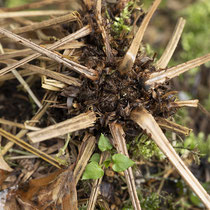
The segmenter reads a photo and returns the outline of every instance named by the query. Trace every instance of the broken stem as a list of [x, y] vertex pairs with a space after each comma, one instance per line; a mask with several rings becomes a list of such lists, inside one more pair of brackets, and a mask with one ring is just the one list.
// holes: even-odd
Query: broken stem
[[169, 108], [174, 108], [189, 107], [193, 107], [197, 108], [198, 106], [199, 100], [195, 99], [195, 100], [178, 101], [172, 102], [169, 104]]
[[65, 14], [69, 12], [69, 10], [42, 10], [38, 11], [38, 10], [36, 11], [24, 11], [12, 12], [8, 12], [0, 13], [0, 19], [7, 18], [24, 17], [29, 17], [46, 16], [57, 15], [61, 15]]
[[38, 156], [44, 160], [57, 167], [57, 168], [61, 168], [60, 165], [61, 163], [52, 157], [45, 153], [37, 149], [24, 141], [16, 136], [15, 136], [4, 130], [0, 128], [0, 135], [6, 138], [16, 144], [35, 155]]
[[[116, 148], [119, 154], [120, 153], [125, 155], [128, 157], [129, 157], [126, 144], [125, 138], [125, 134], [121, 125], [119, 124], [113, 123], [109, 125], [110, 129], [110, 130], [113, 137], [113, 141]], [[134, 178], [133, 173], [131, 167], [128, 168], [128, 169], [124, 171], [125, 176], [127, 184], [133, 207], [136, 210], [141, 210], [141, 208], [137, 193]]]
[[95, 137], [88, 134], [84, 136], [84, 138], [79, 150], [79, 154], [77, 158], [76, 165], [73, 173], [75, 181], [76, 186], [81, 177], [89, 160], [92, 155], [93, 152], [95, 148], [96, 141]]
[[96, 10], [96, 19], [98, 26], [101, 31], [101, 33], [104, 43], [105, 47], [105, 51], [107, 58], [108, 62], [110, 62], [112, 58], [113, 57], [111, 48], [108, 36], [106, 32], [105, 27], [104, 27], [102, 18], [101, 13], [101, 0], [99, 0], [97, 1]]
[[[79, 30], [59, 40], [50, 46], [45, 49], [53, 50], [67, 43], [76, 39], [81, 38], [91, 33], [91, 27], [88, 25]], [[42, 55], [39, 53], [35, 53], [21, 60], [16, 63], [12, 64], [11, 65], [0, 70], [0, 76], [1, 76], [9, 72], [13, 69], [15, 69], [29, 62], [34, 59], [35, 59]]]
[[187, 167], [179, 156], [169, 142], [160, 128], [155, 120], [152, 115], [147, 112], [147, 110], [142, 107], [140, 107], [136, 109], [131, 113], [131, 119], [138, 124], [141, 128], [147, 132], [156, 143], [161, 150], [168, 158], [173, 165], [188, 184], [191, 188], [197, 195], [209, 210], [210, 208], [210, 197], [202, 186]]
[[186, 136], [188, 136], [192, 130], [193, 129], [190, 129], [186, 127], [180, 125], [176, 123], [166, 119], [159, 117], [155, 118], [155, 119], [160, 127], [164, 129], [169, 130], [173, 132], [178, 133], [183, 135], [184, 134]]
[[7, 30], [3, 28], [0, 28], [0, 33], [14, 40], [19, 43], [32, 49], [54, 60], [79, 73], [93, 80], [96, 79], [97, 79], [98, 75], [96, 71], [92, 69], [90, 69], [77, 63], [66, 58], [61, 55], [61, 54], [53, 52], [46, 48], [40, 46], [26, 39]]
[[[90, 197], [88, 201], [88, 203], [87, 210], [94, 210], [100, 188], [100, 185], [102, 181], [103, 177], [100, 178], [94, 181], [91, 192]], [[101, 155], [100, 161], [99, 164], [101, 165], [109, 156], [110, 155], [109, 152], [103, 152]], [[105, 166], [103, 164], [102, 169], [103, 171], [105, 167]]]
[[121, 74], [125, 74], [131, 70], [135, 61], [136, 57], [138, 51], [143, 37], [146, 29], [151, 18], [161, 1], [162, 0], [155, 0], [153, 4], [149, 10], [143, 21], [134, 38], [125, 56], [124, 57], [122, 62], [119, 68], [119, 70]]
[[96, 120], [96, 116], [94, 112], [86, 112], [88, 113], [84, 113], [72, 118], [56, 124], [47, 127], [37, 131], [31, 132], [27, 134], [30, 139], [33, 143], [41, 142], [42, 141], [60, 136], [72, 132], [87, 128], [93, 126]]
[[[79, 17], [77, 13], [76, 12], [72, 12], [72, 13], [62, 16], [51, 19], [36, 23], [34, 23], [31, 25], [26, 26], [13, 29], [12, 32], [16, 34], [26, 33], [27, 32], [34, 31], [36, 30], [45, 28], [55, 26], [53, 25], [62, 24], [68, 22], [74, 21], [78, 19]], [[0, 38], [5, 37], [2, 35], [0, 35]]]
[[165, 49], [161, 57], [156, 63], [157, 68], [166, 68], [176, 48], [179, 41], [186, 22], [185, 19], [181, 18], [179, 18], [172, 36]]
[[210, 61], [210, 54], [207, 54], [207, 55], [194, 59], [185, 63], [183, 63], [165, 70], [159, 72], [155, 72], [151, 74], [148, 80], [146, 80], [145, 85], [151, 87], [149, 88], [154, 88], [155, 86], [155, 84], [159, 84], [163, 83], [167, 80], [169, 80], [191, 69], [201, 65], [209, 61]]
[[[81, 86], [82, 84], [80, 80], [76, 78], [69, 76], [63, 74], [58, 72], [52, 71], [48, 69], [42, 68], [38, 66], [26, 63], [26, 64], [23, 65], [23, 67], [29, 69], [31, 71], [35, 72], [35, 73], [47, 76], [61, 82], [70, 85], [77, 86]], [[14, 59], [8, 59], [6, 60], [0, 61], [1, 63], [10, 64], [16, 64], [18, 61]]]

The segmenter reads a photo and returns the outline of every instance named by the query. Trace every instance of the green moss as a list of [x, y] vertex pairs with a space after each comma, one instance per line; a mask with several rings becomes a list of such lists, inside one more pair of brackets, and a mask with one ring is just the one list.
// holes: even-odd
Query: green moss
[[[182, 36], [182, 46], [184, 50], [180, 55], [182, 59], [186, 60], [190, 60], [196, 57], [201, 56], [208, 53], [209, 51], [210, 43], [210, 39], [208, 38], [210, 33], [210, 29], [209, 25], [210, 21], [210, 1], [208, 0], [203, 0], [195, 3], [183, 10], [180, 14], [186, 17], [187, 21], [184, 32]], [[210, 63], [206, 64], [210, 66]]]
[[9, 0], [5, 1], [5, 3], [6, 7], [10, 7], [8, 8], [13, 7], [21, 6], [21, 5], [33, 2], [33, 0]]
[[132, 13], [134, 6], [134, 2], [132, 1], [130, 1], [125, 7], [122, 12], [121, 12], [119, 17], [115, 17], [115, 20], [112, 25], [112, 28], [113, 32], [117, 35], [115, 36], [120, 36], [121, 33], [127, 34], [131, 29], [131, 26], [126, 23], [126, 20], [129, 19]]
[[154, 141], [148, 138], [148, 136], [144, 135], [139, 138], [139, 136], [135, 138], [135, 143], [136, 141], [135, 147], [133, 147], [132, 151], [135, 159], [142, 159], [142, 158], [146, 160], [150, 160], [154, 157], [160, 160], [163, 160], [165, 157], [165, 155], [161, 152], [159, 148], [155, 143]]

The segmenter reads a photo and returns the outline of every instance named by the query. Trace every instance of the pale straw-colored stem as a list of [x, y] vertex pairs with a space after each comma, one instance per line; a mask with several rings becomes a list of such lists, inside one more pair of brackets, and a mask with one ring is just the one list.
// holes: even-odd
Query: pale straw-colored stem
[[[79, 30], [61, 39], [45, 49], [53, 50], [67, 43], [76, 39], [82, 38], [82, 37], [86, 36], [91, 33], [91, 27], [88, 25]], [[35, 59], [42, 55], [39, 53], [35, 53], [21, 60], [16, 63], [12, 64], [11, 65], [0, 70], [0, 76], [1, 76], [9, 72], [13, 69], [17, 68], [29, 62], [34, 59]]]
[[33, 130], [39, 130], [40, 128], [35, 127], [31, 126], [27, 126], [26, 124], [17, 123], [12, 121], [6, 120], [2, 118], [0, 118], [0, 124], [1, 124], [17, 127], [22, 129]]
[[[87, 210], [94, 210], [95, 208], [96, 203], [97, 199], [100, 189], [100, 185], [102, 181], [103, 177], [100, 178], [94, 181], [91, 192], [90, 197], [88, 201], [88, 203]], [[110, 156], [109, 152], [105, 151], [107, 152], [103, 152], [101, 155], [99, 163], [100, 165]], [[102, 168], [104, 171], [105, 166], [103, 164]]]
[[167, 157], [183, 178], [197, 195], [205, 205], [209, 210], [210, 208], [210, 197], [202, 186], [187, 167], [171, 145], [169, 141], [167, 139], [157, 123], [151, 114], [149, 114], [147, 110], [142, 107], [140, 107], [136, 109], [131, 113], [131, 119], [139, 125], [156, 143], [161, 150]]
[[83, 139], [81, 146], [80, 144], [79, 152], [76, 163], [75, 164], [75, 168], [73, 173], [75, 181], [76, 186], [81, 177], [89, 160], [92, 155], [93, 151], [94, 152], [96, 141], [95, 137], [88, 134], [87, 133]]
[[31, 132], [27, 134], [31, 141], [34, 143], [40, 142], [45, 140], [53, 138], [72, 132], [87, 128], [93, 126], [96, 120], [96, 117], [94, 112], [86, 112], [88, 113], [84, 113], [72, 118], [56, 124], [47, 127], [37, 131]]
[[155, 0], [153, 4], [149, 10], [147, 14], [143, 20], [140, 27], [137, 32], [126, 54], [123, 59], [122, 63], [120, 65], [119, 70], [121, 74], [125, 74], [131, 70], [135, 61], [136, 57], [138, 51], [143, 37], [149, 22], [151, 18], [161, 1], [162, 0]]
[[169, 130], [173, 132], [178, 133], [183, 135], [184, 134], [186, 136], [188, 136], [192, 130], [193, 129], [190, 129], [186, 127], [180, 125], [176, 123], [169, 120], [162, 118], [159, 117], [155, 118], [155, 119], [160, 127], [164, 129]]
[[176, 25], [175, 29], [170, 40], [167, 45], [167, 46], [164, 51], [161, 57], [156, 63], [157, 68], [166, 68], [176, 48], [181, 36], [182, 32], [184, 28], [186, 20], [181, 17], [178, 21]]
[[[109, 125], [110, 129], [110, 130], [113, 137], [113, 141], [114, 145], [119, 153], [126, 155], [128, 157], [129, 157], [126, 144], [125, 135], [125, 134], [121, 125], [119, 124], [113, 123]], [[128, 169], [124, 171], [124, 173], [126, 180], [127, 184], [133, 207], [136, 210], [141, 210], [141, 208], [137, 193], [135, 183], [134, 176], [131, 167], [128, 168]]]
[[8, 132], [0, 128], [0, 135], [4, 137], [9, 140], [18, 145], [24, 149], [38, 156], [44, 160], [57, 167], [57, 168], [61, 168], [60, 165], [60, 163], [54, 158], [45, 153], [38, 149], [32, 146], [16, 136], [15, 136]]
[[[35, 23], [22, 27], [16, 28], [12, 30], [13, 33], [18, 34], [24, 33], [41, 29], [54, 26], [59, 24], [63, 24], [63, 23], [75, 21], [79, 19], [78, 14], [76, 12], [72, 12], [72, 13], [58, 17], [51, 19], [42, 21], [42, 22]], [[0, 38], [5, 37], [2, 35], [0, 35]]]
[[12, 12], [8, 12], [0, 13], [0, 19], [7, 18], [24, 17], [30, 17], [45, 16], [58, 15], [62, 15], [66, 14], [70, 12], [69, 10], [41, 10], [39, 11], [26, 11]]
[[199, 100], [195, 99], [196, 100], [192, 100], [180, 101], [171, 102], [169, 105], [169, 108], [174, 107], [178, 108], [185, 107], [193, 107], [197, 108], [198, 106]]
[[[76, 86], [81, 86], [82, 84], [82, 83], [79, 79], [69, 76], [63, 74], [58, 72], [52, 71], [48, 69], [43, 68], [35, 65], [32, 65], [27, 63], [22, 66], [27, 69], [33, 72], [36, 72], [37, 74], [44, 75], [66, 84]], [[18, 62], [17, 60], [12, 59], [8, 59], [6, 60], [0, 61], [1, 63], [10, 64], [14, 64]], [[0, 81], [4, 79], [2, 79], [3, 76], [0, 79]], [[3, 75], [6, 76], [8, 75]], [[19, 71], [18, 72], [19, 74]]]
[[149, 88], [154, 88], [155, 84], [158, 84], [156, 85], [163, 83], [167, 80], [169, 80], [191, 69], [201, 65], [209, 61], [210, 61], [210, 54], [207, 54], [207, 55], [194, 59], [185, 63], [183, 63], [165, 70], [159, 72], [155, 72], [151, 74], [148, 80], [146, 80], [145, 85], [151, 87]]
[[17, 42], [34, 50], [40, 53], [41, 54], [45, 55], [50, 58], [58, 62], [75, 71], [91, 79], [96, 79], [98, 76], [97, 72], [95, 70], [91, 69], [88, 68], [75, 62], [68, 59], [64, 57], [60, 54], [49, 50], [34, 43], [29, 40], [24, 38], [9, 31], [3, 28], [0, 28], [0, 33], [12, 39]]

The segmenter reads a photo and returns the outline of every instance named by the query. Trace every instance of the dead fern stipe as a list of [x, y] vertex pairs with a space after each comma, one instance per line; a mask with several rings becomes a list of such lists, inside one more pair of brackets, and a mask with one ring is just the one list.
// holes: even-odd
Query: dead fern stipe
[[[175, 66], [168, 68], [168, 64], [178, 44], [186, 21], [182, 17], [178, 20], [173, 33], [160, 59], [156, 61], [154, 55], [151, 59], [144, 50], [143, 37], [150, 21], [162, 0], [155, 0], [147, 12], [144, 12], [136, 2], [120, 0], [116, 2], [100, 0], [84, 0], [79, 3], [75, 0], [70, 7], [65, 1], [51, 0], [46, 0], [17, 7], [2, 10], [0, 28], [1, 51], [0, 60], [0, 81], [3, 87], [7, 85], [13, 85], [12, 93], [17, 91], [14, 85], [19, 81], [28, 94], [13, 94], [26, 103], [27, 116], [23, 114], [20, 109], [17, 113], [8, 113], [0, 118], [0, 184], [0, 193], [7, 198], [1, 201], [5, 209], [116, 209], [131, 208], [138, 210], [146, 208], [145, 197], [148, 193], [156, 191], [162, 202], [169, 206], [161, 191], [166, 181], [176, 182], [168, 177], [174, 172], [177, 180], [182, 179], [197, 196], [206, 208], [210, 210], [210, 197], [202, 185], [188, 168], [187, 160], [183, 160], [176, 151], [168, 137], [170, 132], [176, 136], [189, 136], [191, 129], [181, 125], [174, 121], [174, 117], [179, 109], [184, 107], [199, 108], [209, 116], [208, 112], [200, 105], [198, 100], [181, 100], [177, 98], [178, 91], [174, 91], [170, 86], [170, 80], [192, 69], [210, 61], [210, 54], [205, 55]], [[150, 143], [165, 158], [166, 162], [155, 167], [153, 163], [136, 158], [133, 151], [140, 152], [139, 144]], [[164, 178], [160, 181], [154, 176], [144, 185], [138, 183], [137, 173], [142, 175], [140, 170], [143, 161], [147, 171], [154, 170], [158, 173], [162, 173]], [[58, 10], [43, 10], [44, 5], [57, 5]], [[156, 197], [149, 196], [148, 199], [152, 208], [160, 209], [151, 202], [156, 201]], [[32, 8], [38, 10], [33, 12], [29, 11], [20, 11]], [[36, 21], [32, 18], [27, 17], [37, 16]], [[4, 104], [10, 106], [11, 100]], [[125, 167], [126, 159], [130, 163]], [[15, 107], [23, 107], [17, 103]], [[38, 16], [45, 17], [43, 21]], [[169, 160], [168, 167], [164, 166]], [[147, 185], [147, 189], [141, 187]], [[152, 182], [158, 183], [153, 186]]]

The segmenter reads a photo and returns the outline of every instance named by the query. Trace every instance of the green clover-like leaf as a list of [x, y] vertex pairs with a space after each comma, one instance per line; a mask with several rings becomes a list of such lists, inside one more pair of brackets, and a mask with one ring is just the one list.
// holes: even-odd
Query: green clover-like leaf
[[99, 149], [103, 152], [105, 151], [113, 149], [112, 148], [112, 146], [108, 138], [106, 137], [102, 134], [101, 135], [99, 139], [98, 145]]
[[82, 179], [82, 180], [93, 179], [97, 179], [101, 178], [104, 174], [104, 172], [101, 168], [97, 162], [93, 161], [88, 164], [87, 165], [83, 174]]
[[112, 156], [113, 163], [114, 163], [112, 168], [113, 168], [114, 171], [119, 172], [125, 171], [126, 169], [134, 165], [134, 161], [133, 161], [126, 156], [122, 154], [116, 154]]

